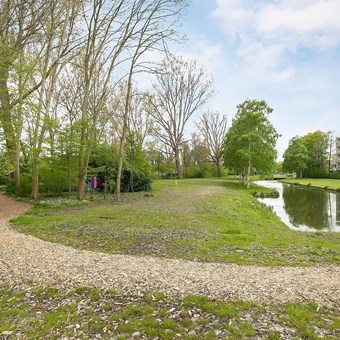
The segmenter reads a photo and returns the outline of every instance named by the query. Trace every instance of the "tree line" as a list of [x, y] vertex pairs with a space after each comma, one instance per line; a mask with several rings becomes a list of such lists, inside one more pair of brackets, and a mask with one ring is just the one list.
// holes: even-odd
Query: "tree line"
[[300, 137], [296, 136], [291, 139], [287, 148], [284, 153], [283, 170], [287, 172], [295, 173], [297, 177], [317, 178], [332, 177], [336, 176], [336, 173], [332, 173], [332, 164], [336, 162], [334, 149], [335, 147], [335, 139], [331, 131], [325, 132], [318, 130]]
[[[172, 55], [168, 45], [182, 39], [177, 27], [188, 5], [187, 0], [69, 0], [3, 0], [0, 5], [0, 154], [2, 179], [10, 175], [8, 186], [18, 197], [29, 190], [32, 199], [37, 200], [41, 190], [51, 192], [61, 188], [70, 192], [76, 188], [78, 199], [82, 200], [85, 195], [88, 172], [91, 167], [103, 170], [107, 182], [119, 198], [123, 183], [133, 190], [135, 179], [147, 177], [148, 165], [158, 163], [161, 157], [165, 163], [175, 160], [177, 177], [182, 177], [182, 162], [188, 162], [192, 141], [185, 140], [185, 127], [192, 115], [204, 106], [212, 94], [212, 79], [195, 61]], [[207, 157], [215, 163], [217, 175], [221, 175], [222, 149], [227, 123], [226, 116], [217, 112], [207, 111], [197, 123], [200, 134], [199, 143], [206, 145]], [[147, 79], [149, 75], [153, 86], [147, 90], [138, 90], [138, 79]], [[152, 62], [152, 56], [156, 54], [162, 56], [163, 62]]]

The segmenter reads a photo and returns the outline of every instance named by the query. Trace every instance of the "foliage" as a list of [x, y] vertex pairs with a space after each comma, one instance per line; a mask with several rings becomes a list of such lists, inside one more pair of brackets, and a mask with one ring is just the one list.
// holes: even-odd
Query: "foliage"
[[[139, 135], [130, 131], [128, 135], [124, 146], [125, 150], [125, 159], [123, 179], [122, 182], [125, 182], [126, 186], [125, 191], [131, 192], [136, 191], [149, 190], [151, 189], [149, 175], [150, 171], [150, 167], [147, 161], [146, 155], [142, 148], [142, 142]], [[128, 177], [128, 180], [125, 178]]]
[[286, 171], [298, 173], [296, 174], [300, 177], [311, 178], [325, 178], [329, 177], [329, 167], [331, 154], [329, 154], [330, 144], [332, 141], [328, 133], [319, 130], [301, 137], [296, 136], [290, 140], [289, 145], [284, 154], [284, 167]]
[[237, 113], [226, 136], [224, 148], [224, 162], [227, 167], [232, 169], [237, 173], [241, 173], [243, 179], [246, 173], [248, 177], [247, 184], [249, 187], [249, 177], [251, 172], [255, 171], [261, 174], [271, 174], [274, 170], [277, 153], [275, 149], [276, 142], [279, 136], [275, 129], [269, 121], [267, 116], [273, 111], [264, 100], [248, 100], [237, 106]]
[[[147, 161], [145, 152], [143, 151], [141, 143], [137, 135], [131, 132], [128, 136], [125, 145], [125, 152], [124, 169], [122, 178], [121, 189], [122, 192], [140, 191], [149, 191], [151, 188], [150, 173], [150, 167]], [[117, 175], [118, 161], [118, 146], [116, 145], [111, 146], [105, 143], [95, 145], [88, 164], [92, 167], [91, 172], [94, 175], [101, 177], [103, 184], [106, 177], [108, 192], [114, 193], [115, 189], [115, 180]]]
[[334, 179], [340, 179], [340, 172], [338, 171], [336, 172], [330, 172], [329, 174], [329, 178]]
[[328, 178], [329, 176], [328, 172], [325, 171], [327, 170], [323, 170], [312, 168], [307, 168], [303, 173], [303, 177], [306, 178]]
[[8, 178], [8, 174], [12, 172], [13, 170], [10, 163], [9, 158], [3, 147], [0, 144], [0, 185], [2, 185], [7, 184]]
[[310, 154], [303, 139], [298, 137], [294, 137], [289, 141], [289, 145], [284, 154], [284, 158], [283, 167], [284, 171], [290, 172], [294, 172], [299, 176], [297, 177], [302, 177], [303, 171], [307, 168], [310, 161]]
[[[21, 174], [20, 179], [21, 183], [21, 187], [20, 194], [22, 197], [29, 197], [31, 192], [31, 189], [32, 179], [30, 174], [23, 173], [25, 174]], [[16, 193], [16, 190], [15, 181], [13, 178], [9, 178], [7, 184], [6, 189], [6, 193], [12, 195]]]
[[216, 172], [216, 168], [214, 167], [212, 163], [203, 163], [199, 165], [188, 166], [190, 167], [185, 167], [183, 171], [183, 177], [186, 178], [206, 178], [215, 177], [217, 176]]
[[[305, 145], [309, 153], [310, 159], [308, 163], [307, 169], [313, 170], [317, 170], [321, 172], [328, 172], [328, 157], [329, 137], [328, 133], [323, 132], [319, 130], [308, 134], [302, 137]], [[304, 177], [308, 177], [305, 174]]]

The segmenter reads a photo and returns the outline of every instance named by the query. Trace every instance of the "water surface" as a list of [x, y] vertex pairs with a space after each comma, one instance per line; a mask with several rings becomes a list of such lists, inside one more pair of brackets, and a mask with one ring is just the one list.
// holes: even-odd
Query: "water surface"
[[316, 189], [277, 182], [278, 181], [257, 181], [256, 184], [264, 187], [276, 189], [279, 193], [279, 198], [270, 198], [258, 199], [262, 202], [271, 207], [274, 211], [288, 227], [295, 230], [306, 231], [336, 231], [340, 232], [340, 193], [335, 193], [320, 189]]

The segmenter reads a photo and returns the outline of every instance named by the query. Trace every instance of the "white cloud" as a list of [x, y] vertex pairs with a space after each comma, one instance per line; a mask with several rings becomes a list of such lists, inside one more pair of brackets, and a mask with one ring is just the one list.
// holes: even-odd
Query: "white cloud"
[[199, 65], [203, 67], [209, 74], [212, 74], [224, 67], [225, 59], [223, 53], [223, 47], [222, 43], [216, 43], [218, 44], [210, 43], [206, 38], [199, 36], [190, 36], [188, 41], [192, 42], [186, 46], [179, 54], [188, 59], [194, 59], [198, 61]]
[[258, 33], [268, 39], [279, 39], [295, 45], [301, 45], [324, 49], [338, 45], [340, 41], [340, 22], [338, 16], [340, 9], [340, 1], [336, 0], [314, 0], [301, 2], [299, 1], [282, 1], [277, 4], [269, 4], [257, 12], [257, 25], [256, 29]]
[[237, 51], [238, 55], [246, 65], [245, 69], [251, 77], [272, 82], [284, 82], [295, 76], [295, 68], [291, 58], [286, 57], [296, 54], [301, 49], [323, 51], [340, 45], [340, 21], [338, 17], [340, 10], [340, 0], [279, 0], [274, 2], [247, 0], [216, 0], [216, 8], [211, 14], [220, 24], [228, 39], [232, 39], [238, 47]]

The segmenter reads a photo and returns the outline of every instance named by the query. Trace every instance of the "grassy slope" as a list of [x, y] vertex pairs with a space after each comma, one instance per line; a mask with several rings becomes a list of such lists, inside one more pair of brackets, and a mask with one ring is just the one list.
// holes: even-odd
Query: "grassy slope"
[[248, 190], [232, 180], [203, 180], [157, 181], [153, 184], [153, 197], [144, 197], [140, 193], [124, 195], [121, 202], [97, 200], [87, 205], [72, 207], [61, 205], [54, 207], [38, 204], [27, 214], [13, 221], [15, 228], [48, 241], [57, 242], [80, 248], [115, 253], [146, 255], [207, 261], [232, 262], [243, 264], [278, 265], [309, 265], [333, 262], [340, 263], [340, 233], [307, 233], [292, 231], [287, 227], [267, 208], [249, 194], [255, 189]]
[[286, 179], [282, 180], [282, 182], [289, 183], [297, 183], [301, 185], [308, 185], [312, 187], [321, 188], [327, 188], [332, 190], [336, 190], [339, 189], [340, 191], [340, 179], [329, 179], [327, 178], [323, 179], [297, 178], [295, 179]]

